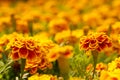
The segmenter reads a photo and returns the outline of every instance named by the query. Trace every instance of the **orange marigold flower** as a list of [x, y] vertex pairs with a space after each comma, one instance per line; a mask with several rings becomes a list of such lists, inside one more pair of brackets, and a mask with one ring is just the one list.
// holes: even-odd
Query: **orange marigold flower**
[[66, 20], [62, 19], [53, 19], [55, 20], [51, 20], [49, 24], [50, 32], [50, 33], [54, 34], [58, 32], [60, 32], [64, 30], [68, 30], [69, 28], [69, 26]]
[[15, 38], [12, 42], [11, 44], [10, 42], [10, 46], [12, 50], [10, 54], [10, 57], [14, 60], [16, 60], [20, 58], [24, 58], [30, 61], [32, 61], [36, 60], [36, 58], [40, 56], [41, 52], [40, 54], [40, 46], [38, 45], [39, 43], [31, 38], [26, 38], [20, 37], [22, 38]]
[[39, 61], [34, 62], [30, 62], [26, 61], [25, 69], [26, 71], [30, 71], [30, 74], [32, 74], [36, 73], [38, 69], [38, 65]]
[[52, 62], [53, 61], [57, 60], [59, 57], [70, 58], [73, 56], [73, 47], [68, 45], [67, 45], [65, 46], [57, 46], [49, 50], [49, 54], [48, 52], [47, 57], [48, 61]]
[[86, 67], [86, 71], [88, 71], [86, 72], [93, 71], [93, 66], [94, 65], [90, 64]]
[[7, 35], [3, 35], [0, 39], [0, 46], [4, 46], [4, 45], [8, 44], [9, 40]]
[[25, 20], [20, 19], [16, 21], [16, 28], [18, 32], [27, 33], [29, 32], [28, 25], [27, 21]]
[[[56, 46], [52, 41], [46, 40], [47, 41], [43, 41], [39, 44], [41, 45], [39, 47], [38, 44], [33, 43], [35, 44], [33, 45], [36, 45], [37, 47], [32, 46], [33, 44], [29, 45], [28, 47], [27, 45], [28, 53], [29, 53], [28, 56], [29, 56], [30, 53], [30, 57], [28, 59], [27, 57], [26, 63], [25, 70], [30, 71], [31, 75], [32, 74], [36, 73], [38, 69], [43, 70], [48, 69], [52, 69], [52, 64], [48, 57], [49, 55], [50, 49], [54, 48]], [[34, 60], [31, 60], [32, 57]]]
[[82, 37], [80, 40], [80, 48], [81, 48], [88, 51], [89, 50], [93, 50], [102, 51], [103, 50], [107, 47], [111, 47], [112, 45], [112, 43], [110, 39], [106, 34], [102, 33], [93, 33], [95, 34], [91, 34], [87, 36]]
[[98, 63], [96, 66], [96, 71], [99, 72], [103, 70], [106, 70], [107, 69], [107, 65], [103, 63]]
[[51, 69], [52, 67], [52, 63], [49, 62], [46, 58], [47, 57], [40, 57], [42, 58], [37, 58], [37, 60], [33, 62], [27, 60], [26, 63], [25, 69], [26, 71], [30, 71], [31, 75], [32, 74], [36, 73], [38, 69], [43, 70], [48, 69], [46, 68]]

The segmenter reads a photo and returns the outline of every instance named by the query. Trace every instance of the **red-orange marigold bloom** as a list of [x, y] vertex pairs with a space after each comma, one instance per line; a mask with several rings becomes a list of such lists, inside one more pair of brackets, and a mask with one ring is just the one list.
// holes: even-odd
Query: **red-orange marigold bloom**
[[95, 33], [91, 34], [87, 36], [82, 37], [80, 40], [80, 48], [81, 48], [88, 51], [89, 50], [94, 50], [101, 51], [107, 47], [111, 47], [112, 45], [112, 43], [110, 39], [106, 34], [102, 33]]
[[17, 60], [21, 58], [22, 58], [26, 59], [30, 61], [34, 61], [38, 58], [36, 57], [39, 57], [41, 53], [42, 54], [40, 50], [40, 48], [39, 43], [31, 38], [26, 38], [28, 39], [24, 38], [15, 38], [10, 47], [11, 47], [12, 51], [11, 50], [10, 56], [13, 60]]

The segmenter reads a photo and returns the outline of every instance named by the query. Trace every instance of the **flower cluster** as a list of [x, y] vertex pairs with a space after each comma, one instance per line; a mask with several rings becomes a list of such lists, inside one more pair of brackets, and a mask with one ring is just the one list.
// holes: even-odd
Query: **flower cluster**
[[34, 38], [29, 37], [23, 38], [25, 37], [18, 37], [20, 38], [15, 38], [9, 43], [7, 47], [10, 48], [11, 48], [11, 53], [9, 55], [10, 58], [14, 60], [25, 59], [26, 59], [26, 63], [25, 70], [30, 71], [31, 74], [36, 73], [38, 69], [43, 70], [45, 70], [47, 68], [51, 69], [52, 67], [52, 63], [49, 62], [46, 56], [46, 50], [48, 50], [43, 48], [45, 47], [41, 45], [39, 41], [35, 40], [32, 39]]
[[[58, 80], [87, 80], [94, 80], [98, 79], [103, 80], [120, 80], [119, 75], [120, 62], [118, 57], [120, 56], [120, 45], [119, 41], [120, 31], [120, 0], [0, 0], [0, 80], [14, 80], [18, 79], [21, 80], [26, 77], [29, 80], [57, 80], [57, 76], [59, 78]], [[25, 75], [28, 73], [30, 75]], [[113, 61], [111, 60], [116, 59]]]

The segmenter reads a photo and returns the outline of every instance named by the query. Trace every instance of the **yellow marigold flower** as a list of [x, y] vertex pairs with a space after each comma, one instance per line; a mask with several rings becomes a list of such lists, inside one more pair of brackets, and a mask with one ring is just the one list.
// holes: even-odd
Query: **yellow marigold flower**
[[53, 14], [58, 12], [57, 5], [57, 1], [53, 0], [55, 1], [51, 0], [53, 1], [49, 1], [45, 2], [45, 3], [43, 7], [45, 11], [46, 10], [48, 12], [53, 13]]
[[7, 17], [3, 16], [5, 17], [0, 17], [0, 26], [2, 24], [6, 24], [10, 25], [11, 24], [10, 21], [10, 16], [5, 16]]
[[79, 77], [70, 77], [70, 80], [86, 80]]
[[92, 34], [91, 34], [87, 36], [82, 37], [80, 40], [80, 48], [81, 48], [88, 51], [89, 50], [93, 50], [102, 51], [103, 50], [107, 47], [111, 47], [112, 46], [112, 42], [111, 41], [107, 35], [103, 33], [94, 33]]
[[[14, 33], [7, 35], [3, 35], [0, 39], [0, 46], [5, 46], [10, 42], [16, 37], [21, 37], [22, 35], [15, 32]], [[9, 48], [8, 45], [7, 48]]]
[[102, 32], [107, 33], [110, 25], [106, 24], [108, 25], [102, 25], [96, 28], [98, 29], [95, 29], [99, 32]]
[[50, 35], [49, 33], [42, 31], [44, 32], [41, 32], [33, 36], [33, 37], [41, 42], [50, 41], [49, 39]]
[[71, 51], [73, 51], [73, 47], [68, 45], [66, 46], [61, 46], [63, 47], [57, 46], [49, 50], [49, 54], [48, 52], [47, 57], [50, 62], [53, 61], [57, 60], [60, 56], [63, 57], [67, 58], [71, 58], [73, 56], [73, 52]]
[[83, 21], [88, 25], [92, 27], [99, 26], [102, 22], [102, 17], [99, 13], [95, 11], [95, 12], [88, 13], [83, 15]]
[[[76, 30], [72, 30], [74, 31], [67, 30], [60, 32], [55, 35], [55, 41], [60, 44], [65, 42], [66, 43], [71, 43], [69, 44], [74, 43], [72, 44], [76, 43], [83, 34], [83, 30], [78, 29]], [[77, 35], [76, 36], [76, 34], [77, 34]]]
[[112, 6], [117, 9], [120, 9], [120, 1], [119, 0], [115, 0], [112, 2]]
[[114, 71], [116, 69], [120, 69], [120, 57], [118, 58], [115, 59], [115, 60], [108, 64], [108, 71]]
[[118, 33], [119, 35], [120, 31], [120, 22], [115, 22], [112, 26], [112, 32], [114, 33]]
[[66, 20], [62, 19], [61, 19], [57, 18], [59, 19], [54, 19], [50, 21], [48, 25], [50, 30], [50, 33], [54, 34], [58, 32], [60, 32], [64, 30], [68, 30], [69, 28], [69, 26]]
[[39, 80], [39, 79], [38, 75], [40, 74], [34, 74], [34, 75], [28, 78], [28, 80]]
[[108, 14], [110, 11], [110, 6], [108, 5], [101, 5], [101, 6], [97, 8], [98, 12], [102, 15], [103, 18], [108, 18], [109, 16], [109, 14]]
[[40, 40], [41, 43], [39, 44], [43, 46], [41, 47], [42, 49], [43, 50], [48, 53], [49, 53], [49, 50], [59, 45], [56, 44], [52, 42], [54, 41], [47, 39], [45, 40]]
[[45, 28], [42, 24], [38, 23], [33, 23], [33, 31], [37, 31], [36, 32], [43, 30], [41, 31], [45, 30]]
[[96, 0], [91, 0], [91, 5], [95, 7], [103, 5], [107, 0], [100, 0], [102, 1]]
[[120, 80], [120, 76], [119, 78], [120, 74], [120, 69], [118, 69], [112, 72], [106, 71], [102, 71], [100, 76], [100, 80]]
[[66, 58], [71, 58], [73, 55], [73, 47], [68, 45], [61, 47], [60, 50], [60, 55]]
[[59, 47], [55, 47], [51, 49], [50, 48], [49, 54], [48, 52], [47, 57], [50, 62], [54, 61], [58, 59], [60, 55], [59, 52], [60, 52], [60, 48]]
[[68, 41], [65, 39], [68, 38], [70, 35], [70, 30], [66, 30], [61, 32], [60, 32], [55, 35], [55, 41], [60, 44], [60, 43]]
[[16, 23], [16, 29], [18, 32], [27, 33], [29, 32], [28, 23], [27, 21], [23, 20], [17, 20]]
[[36, 74], [28, 78], [28, 80], [58, 80], [57, 77], [50, 74], [49, 75], [47, 74]]
[[111, 19], [111, 17], [109, 18], [108, 16], [107, 20], [106, 18], [102, 24], [103, 25], [110, 25], [114, 24], [117, 20], [117, 19], [112, 17]]
[[0, 44], [1, 46], [5, 46], [7, 43], [8, 45], [9, 39], [7, 35], [3, 35], [0, 39]]
[[[76, 11], [72, 10], [73, 11], [66, 12], [62, 12], [58, 13], [57, 17], [65, 19], [66, 21], [72, 23], [73, 25], [77, 25], [80, 21], [81, 16], [80, 18], [80, 16]], [[75, 17], [72, 17], [73, 16]]]

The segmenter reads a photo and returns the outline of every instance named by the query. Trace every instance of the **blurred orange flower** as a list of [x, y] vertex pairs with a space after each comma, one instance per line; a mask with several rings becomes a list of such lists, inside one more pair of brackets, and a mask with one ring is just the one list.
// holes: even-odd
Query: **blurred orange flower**
[[66, 20], [65, 20], [61, 18], [62, 19], [58, 18], [56, 19], [54, 19], [50, 21], [48, 25], [50, 30], [50, 33], [54, 34], [58, 32], [60, 32], [64, 30], [68, 30], [69, 29], [69, 25]]

